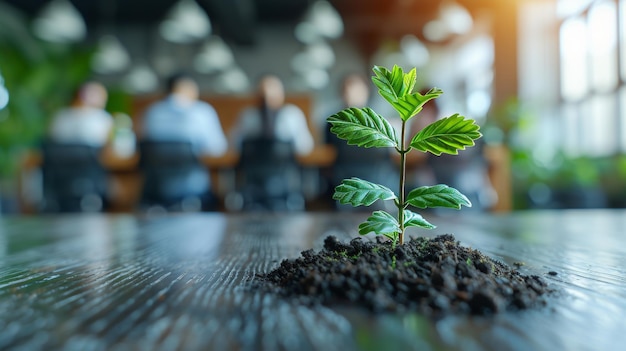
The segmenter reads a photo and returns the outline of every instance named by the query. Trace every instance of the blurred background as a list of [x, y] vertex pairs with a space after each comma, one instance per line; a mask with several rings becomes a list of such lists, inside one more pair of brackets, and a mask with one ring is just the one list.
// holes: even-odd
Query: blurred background
[[[477, 120], [483, 129], [487, 166], [498, 198], [491, 211], [543, 208], [626, 207], [626, 0], [170, 0], [0, 0], [0, 213], [36, 212], [41, 180], [31, 153], [38, 148], [53, 112], [69, 104], [75, 89], [89, 78], [102, 82], [110, 92], [107, 110], [115, 116], [120, 139], [137, 124], [146, 105], [162, 96], [165, 77], [182, 69], [192, 73], [200, 86], [201, 96], [215, 107], [226, 132], [236, 119], [242, 102], [251, 101], [259, 75], [270, 72], [282, 78], [288, 97], [304, 110], [316, 144], [324, 143], [325, 118], [340, 96], [340, 80], [350, 72], [370, 76], [372, 65], [417, 67], [420, 87], [440, 87], [445, 93], [438, 101], [443, 116], [457, 112]], [[111, 166], [113, 191], [118, 193], [117, 211], [132, 210], [134, 198], [122, 198], [138, 186], [128, 168]], [[324, 208], [314, 200], [325, 195], [323, 182], [307, 172], [312, 189], [305, 189], [307, 209]], [[376, 97], [370, 104], [383, 115], [394, 114]], [[133, 153], [120, 142], [119, 154]], [[224, 183], [229, 173], [215, 176]]]

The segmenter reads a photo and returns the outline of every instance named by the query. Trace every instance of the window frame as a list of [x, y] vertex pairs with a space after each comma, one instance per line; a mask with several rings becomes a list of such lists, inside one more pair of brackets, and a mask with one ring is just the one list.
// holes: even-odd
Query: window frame
[[[626, 102], [621, 97], [626, 87], [626, 48], [626, 23], [623, 14], [626, 14], [626, 0], [593, 0], [582, 11], [568, 14], [561, 19], [558, 25], [559, 36], [559, 103], [564, 130], [575, 131], [576, 135], [566, 135], [563, 139], [568, 141], [563, 143], [563, 148], [566, 153], [575, 156], [609, 156], [615, 154], [626, 153]], [[562, 29], [570, 20], [582, 18], [586, 25], [586, 32], [589, 37], [592, 30], [589, 25], [590, 14], [594, 7], [605, 2], [613, 2], [615, 6], [616, 26], [616, 41], [615, 56], [617, 81], [615, 85], [608, 88], [598, 88], [594, 82], [594, 58], [591, 50], [594, 45], [588, 45], [586, 49], [586, 66], [584, 70], [588, 87], [585, 94], [577, 96], [567, 96], [567, 92], [563, 85], [564, 69], [564, 55], [562, 51]], [[616, 113], [612, 116], [603, 116], [597, 119], [592, 118], [584, 111], [594, 111], [589, 107], [592, 101], [606, 100], [611, 99]], [[607, 122], [614, 121], [617, 125], [610, 129], [614, 134], [608, 136], [599, 142], [611, 143], [611, 145], [594, 148], [601, 137], [592, 133], [585, 133], [591, 129], [602, 128], [602, 118]], [[572, 116], [571, 110], [577, 111], [578, 116]], [[572, 126], [566, 125], [570, 123], [576, 123], [579, 125]], [[572, 142], [573, 138], [579, 142]]]

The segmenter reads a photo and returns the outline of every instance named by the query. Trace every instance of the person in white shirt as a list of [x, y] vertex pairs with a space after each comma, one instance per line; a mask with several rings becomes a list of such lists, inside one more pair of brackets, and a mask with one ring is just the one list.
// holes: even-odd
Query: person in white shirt
[[112, 116], [104, 110], [108, 97], [107, 89], [101, 84], [97, 82], [87, 82], [79, 88], [70, 106], [59, 111], [55, 114], [51, 122], [49, 132], [49, 137], [52, 141], [60, 143], [71, 143], [84, 144], [96, 147], [102, 147], [106, 145], [110, 138], [113, 122]]
[[314, 149], [314, 141], [308, 126], [306, 116], [299, 107], [285, 102], [285, 94], [283, 84], [277, 76], [268, 75], [260, 79], [258, 87], [259, 99], [259, 105], [247, 108], [241, 114], [237, 125], [232, 136], [235, 147], [239, 148], [244, 139], [263, 136], [293, 143], [295, 154], [306, 155]]

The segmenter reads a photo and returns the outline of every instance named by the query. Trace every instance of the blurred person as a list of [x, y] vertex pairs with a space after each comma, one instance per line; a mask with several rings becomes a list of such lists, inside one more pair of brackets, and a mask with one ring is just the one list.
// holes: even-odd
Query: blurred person
[[140, 136], [143, 140], [162, 141], [190, 141], [198, 154], [217, 156], [224, 154], [227, 150], [228, 144], [216, 111], [211, 105], [199, 99], [199, 88], [196, 82], [191, 76], [181, 73], [171, 76], [166, 83], [167, 97], [151, 105], [144, 116]]
[[140, 130], [141, 165], [145, 175], [142, 205], [147, 206], [149, 210], [153, 208], [189, 211], [198, 210], [214, 210], [216, 206], [215, 197], [211, 188], [210, 176], [208, 171], [196, 158], [203, 155], [219, 156], [227, 152], [228, 144], [216, 111], [210, 104], [199, 100], [199, 87], [193, 78], [185, 74], [175, 74], [166, 81], [167, 97], [151, 105], [145, 113]]
[[43, 197], [40, 206], [40, 211], [51, 212], [72, 212], [101, 211], [106, 207], [108, 199], [108, 173], [100, 163], [100, 154], [103, 148], [109, 143], [114, 122], [112, 116], [104, 110], [108, 97], [107, 89], [98, 82], [91, 81], [85, 83], [78, 88], [69, 107], [60, 110], [52, 118], [47, 139], [42, 143], [41, 150], [43, 158], [42, 166], [43, 186]]
[[305, 155], [311, 152], [314, 147], [314, 141], [308, 126], [305, 114], [299, 107], [285, 102], [285, 93], [282, 81], [276, 75], [265, 75], [258, 82], [258, 104], [244, 110], [240, 116], [232, 137], [236, 147], [240, 148], [242, 142], [247, 139], [262, 137], [292, 142], [296, 154]]
[[106, 145], [110, 139], [113, 123], [113, 117], [104, 109], [107, 103], [108, 95], [106, 88], [98, 82], [90, 81], [80, 86], [74, 96], [70, 106], [59, 111], [53, 116], [50, 126], [49, 133], [49, 137], [52, 142], [83, 144], [95, 147], [102, 147]]
[[[468, 147], [464, 150], [459, 150], [458, 155], [443, 154], [439, 156], [414, 150], [407, 154], [407, 190], [426, 185], [445, 184], [457, 189], [471, 201], [473, 210], [489, 210], [496, 202], [497, 196], [489, 178], [487, 161], [484, 156], [484, 146], [483, 137], [476, 141], [474, 146]], [[437, 101], [433, 99], [426, 103], [420, 113], [409, 121], [409, 132], [406, 136], [409, 143], [413, 136], [426, 126], [440, 119], [440, 110]], [[422, 94], [427, 93], [423, 90]]]
[[293, 155], [307, 155], [314, 149], [314, 141], [308, 126], [305, 114], [299, 107], [285, 102], [285, 93], [282, 81], [276, 75], [265, 75], [258, 82], [258, 105], [243, 109], [232, 135], [233, 143], [240, 153], [240, 157], [237, 172], [236, 192], [229, 199], [238, 198], [238, 200], [229, 202], [239, 204], [230, 208], [257, 211], [284, 211], [303, 210], [305, 202], [302, 188], [300, 168]]

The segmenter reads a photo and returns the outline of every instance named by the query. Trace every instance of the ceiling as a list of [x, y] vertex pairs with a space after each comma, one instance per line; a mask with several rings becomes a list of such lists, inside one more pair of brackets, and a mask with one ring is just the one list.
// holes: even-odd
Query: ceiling
[[[255, 29], [259, 24], [295, 21], [301, 17], [309, 4], [309, 0], [195, 0], [204, 9], [211, 20], [214, 30], [225, 38], [241, 44], [253, 44]], [[168, 10], [178, 1], [176, 0], [69, 0], [82, 15], [89, 27], [114, 23], [118, 25], [149, 25], [157, 23], [164, 18]], [[50, 0], [1, 0], [23, 11], [30, 16], [37, 14]]]
[[[417, 33], [426, 22], [436, 16], [438, 7], [442, 0], [330, 0], [331, 4], [335, 7], [344, 19], [347, 34], [352, 36], [364, 45], [383, 36], [392, 36], [410, 32]], [[206, 12], [211, 20], [213, 29], [225, 39], [239, 45], [253, 45], [255, 41], [255, 32], [259, 25], [270, 23], [296, 23], [304, 14], [308, 7], [315, 0], [195, 0]], [[110, 24], [123, 25], [127, 24], [140, 25], [152, 25], [162, 20], [168, 11], [178, 0], [68, 0], [81, 12], [89, 28]], [[49, 0], [1, 0], [21, 10], [33, 17]], [[500, 0], [456, 0], [472, 12], [482, 8], [495, 6]]]
[[[81, 13], [88, 23], [97, 23], [104, 21], [114, 20], [120, 23], [152, 23], [161, 19], [165, 14], [178, 0], [69, 0]], [[234, 15], [240, 12], [249, 12], [256, 19], [262, 21], [276, 21], [287, 20], [304, 11], [310, 1], [306, 0], [194, 0], [213, 18], [219, 19], [229, 15]], [[51, 0], [1, 0], [29, 13], [35, 13]]]

